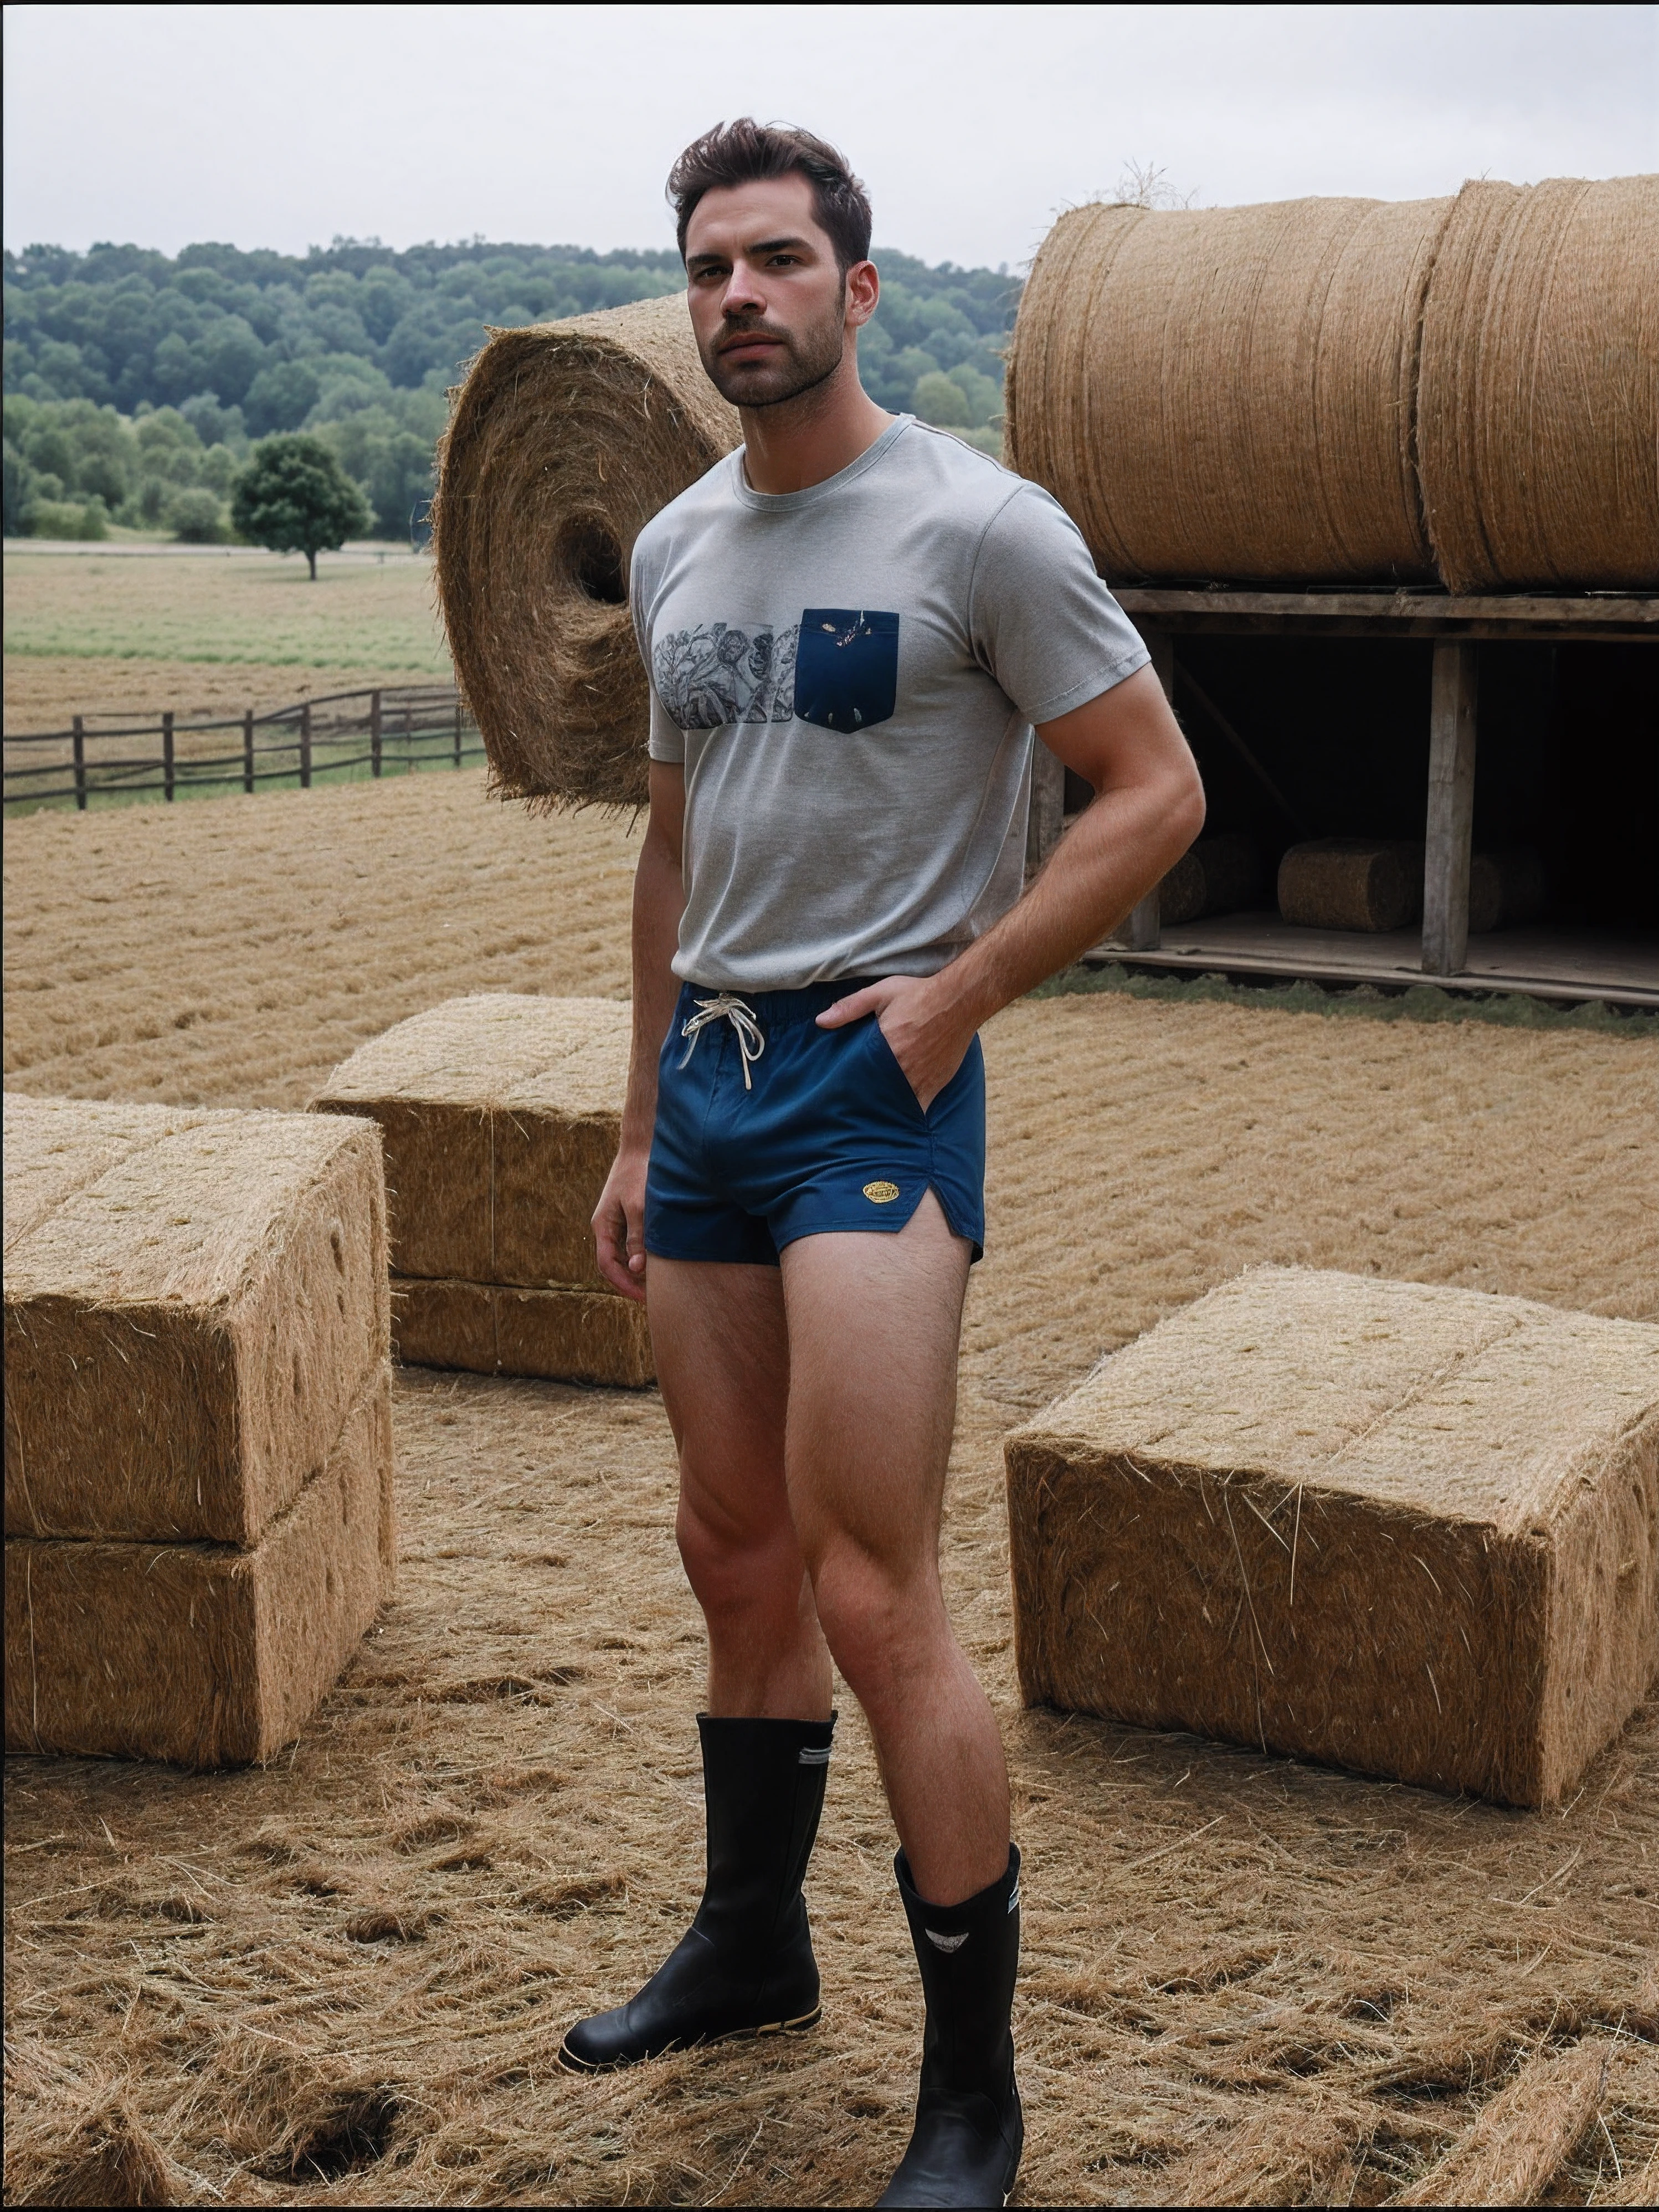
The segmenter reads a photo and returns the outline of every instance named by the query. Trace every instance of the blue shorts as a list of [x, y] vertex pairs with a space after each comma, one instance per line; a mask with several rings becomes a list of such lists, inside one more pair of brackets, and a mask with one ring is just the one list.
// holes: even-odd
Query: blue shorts
[[781, 1248], [802, 1236], [836, 1231], [900, 1231], [931, 1187], [952, 1231], [970, 1242], [975, 1261], [982, 1252], [985, 1124], [983, 1056], [976, 1036], [953, 1078], [924, 1112], [873, 1015], [835, 1030], [817, 1028], [816, 1016], [865, 984], [854, 978], [796, 991], [740, 995], [762, 1047], [748, 1062], [732, 1019], [717, 1016], [689, 1036], [684, 1026], [716, 993], [707, 987], [684, 986], [661, 1052], [656, 1120], [647, 1176], [644, 1233], [647, 1253], [673, 1260], [776, 1265]]

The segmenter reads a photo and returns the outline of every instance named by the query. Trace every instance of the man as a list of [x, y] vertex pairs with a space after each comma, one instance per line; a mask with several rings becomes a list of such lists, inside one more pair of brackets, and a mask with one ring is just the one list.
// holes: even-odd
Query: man
[[[679, 1548], [709, 1632], [708, 1712], [701, 1717], [708, 1827], [707, 1887], [690, 1931], [629, 2003], [572, 2027], [560, 2056], [573, 2069], [616, 2068], [702, 2040], [813, 2025], [820, 1992], [801, 1890], [830, 1759], [832, 1659], [866, 1713], [901, 1845], [895, 1865], [927, 2001], [921, 2085], [912, 2140], [882, 2204], [1001, 2205], [1013, 2184], [1024, 2138], [1009, 2022], [1018, 1944], [1018, 1870], [998, 1727], [945, 1615], [936, 1558], [966, 1274], [982, 1243], [983, 1021], [1099, 939], [1174, 863], [1201, 824], [1200, 781], [1137, 635], [1097, 578], [1078, 532], [1048, 495], [954, 438], [876, 407], [859, 382], [855, 340], [878, 299], [866, 194], [836, 150], [806, 133], [740, 122], [710, 131], [682, 155], [670, 179], [696, 343], [711, 380], [739, 410], [745, 443], [649, 523], [632, 553], [632, 612], [651, 679], [650, 807], [634, 903], [634, 1055], [620, 1150], [593, 1219], [602, 1268], [617, 1289], [647, 1299], [658, 1372], [680, 1455]], [[1022, 897], [1033, 726], [1098, 794]]]

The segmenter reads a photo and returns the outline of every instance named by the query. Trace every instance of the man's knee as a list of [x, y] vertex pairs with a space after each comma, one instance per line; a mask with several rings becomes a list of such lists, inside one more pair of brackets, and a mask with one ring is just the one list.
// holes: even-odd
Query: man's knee
[[677, 1542], [687, 1577], [706, 1615], [751, 1613], [794, 1601], [801, 1573], [790, 1529], [765, 1521], [741, 1520], [700, 1501], [689, 1489], [683, 1488], [676, 1522]]
[[902, 1578], [854, 1544], [837, 1542], [812, 1563], [811, 1579], [819, 1620], [836, 1666], [866, 1709], [905, 1696], [908, 1681], [917, 1671], [929, 1668], [940, 1620], [936, 1593], [929, 1581]]

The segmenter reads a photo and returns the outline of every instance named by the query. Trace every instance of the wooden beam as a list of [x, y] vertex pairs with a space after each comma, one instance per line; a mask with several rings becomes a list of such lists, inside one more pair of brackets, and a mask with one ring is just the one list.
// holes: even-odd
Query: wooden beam
[[1310, 835], [1300, 814], [1291, 805], [1249, 747], [1186, 667], [1180, 670], [1180, 684], [1242, 759], [1300, 840]]
[[1659, 645], [1659, 594], [1558, 597], [1534, 594], [1456, 596], [1412, 590], [1297, 592], [1218, 588], [1198, 590], [1124, 586], [1115, 592], [1121, 604], [1138, 626], [1157, 625], [1176, 634], [1271, 634], [1315, 636], [1523, 639], [1633, 640]]
[[1437, 642], [1433, 655], [1431, 722], [1431, 752], [1425, 842], [1424, 915], [1421, 966], [1426, 975], [1455, 975], [1462, 972], [1467, 957], [1470, 868], [1477, 726], [1477, 648], [1468, 642]]
[[1041, 869], [1057, 844], [1064, 825], [1064, 795], [1065, 769], [1062, 763], [1037, 738], [1034, 737], [1025, 872], [1029, 880]]
[[[1140, 952], [1157, 951], [1161, 946], [1161, 914], [1160, 887], [1157, 885], [1132, 909], [1127, 927], [1129, 949]], [[1152, 665], [1167, 698], [1173, 707], [1176, 676], [1175, 639], [1171, 631], [1154, 628], [1143, 633], [1152, 659]]]

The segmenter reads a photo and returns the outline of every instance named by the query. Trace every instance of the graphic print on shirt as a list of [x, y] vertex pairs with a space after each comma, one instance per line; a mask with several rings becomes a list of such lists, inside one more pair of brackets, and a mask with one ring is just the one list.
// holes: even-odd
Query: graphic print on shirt
[[683, 730], [787, 722], [793, 718], [848, 734], [889, 720], [896, 710], [900, 617], [894, 611], [809, 607], [799, 623], [776, 633], [769, 626], [742, 626], [718, 621], [665, 634], [653, 645], [652, 660], [657, 693], [670, 719]]
[[787, 722], [791, 718], [798, 625], [776, 634], [769, 626], [744, 628], [718, 622], [665, 634], [653, 646], [653, 669], [659, 698], [672, 720], [682, 729], [720, 727], [736, 723]]
[[810, 607], [802, 612], [795, 659], [794, 714], [805, 721], [848, 734], [890, 720], [896, 708], [900, 617], [894, 611]]

